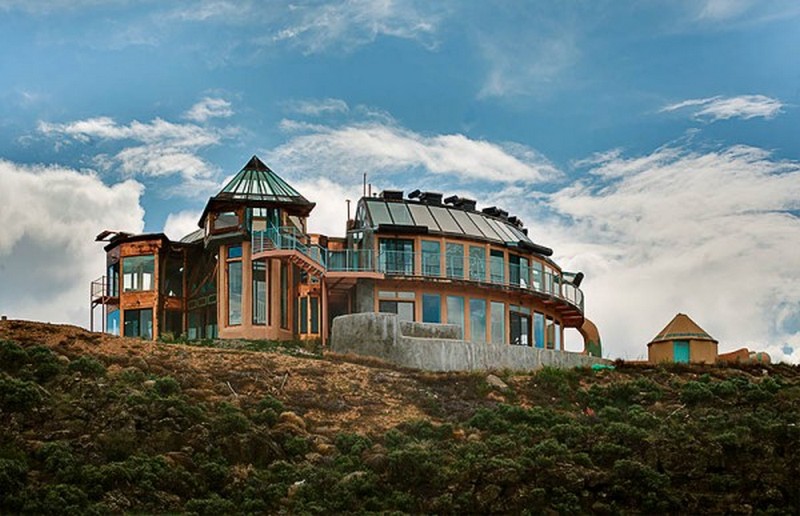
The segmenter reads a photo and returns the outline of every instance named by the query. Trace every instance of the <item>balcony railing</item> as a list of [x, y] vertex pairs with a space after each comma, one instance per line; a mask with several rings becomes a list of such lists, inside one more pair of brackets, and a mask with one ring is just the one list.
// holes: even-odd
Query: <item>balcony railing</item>
[[443, 260], [438, 253], [414, 251], [328, 250], [310, 242], [307, 236], [300, 233], [294, 228], [271, 228], [266, 231], [253, 233], [252, 240], [253, 253], [274, 249], [297, 250], [316, 262], [328, 272], [377, 272], [393, 276], [415, 276], [431, 278], [445, 278], [463, 280], [514, 288], [545, 294], [568, 302], [583, 311], [584, 303], [582, 290], [569, 283], [563, 282], [560, 276], [535, 267], [504, 262], [501, 268], [499, 262], [461, 255], [445, 255]]

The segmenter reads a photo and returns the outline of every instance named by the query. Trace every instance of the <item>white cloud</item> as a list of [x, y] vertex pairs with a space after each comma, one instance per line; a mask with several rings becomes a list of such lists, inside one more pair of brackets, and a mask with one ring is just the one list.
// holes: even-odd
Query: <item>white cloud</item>
[[336, 127], [289, 122], [284, 122], [283, 127], [299, 133], [284, 144], [270, 151], [269, 160], [284, 169], [310, 176], [318, 174], [321, 170], [330, 171], [340, 177], [357, 182], [363, 173], [384, 175], [417, 169], [435, 174], [447, 175], [473, 181], [524, 182], [538, 182], [559, 177], [560, 173], [553, 164], [533, 149], [517, 144], [498, 144], [483, 140], [475, 140], [461, 134], [425, 136], [389, 123], [373, 121]]
[[350, 110], [347, 103], [341, 99], [327, 98], [319, 100], [300, 100], [289, 102], [285, 105], [289, 111], [310, 116], [317, 116], [329, 114], [346, 113]]
[[[627, 158], [609, 153], [607, 160], [594, 166], [586, 178], [548, 197], [549, 216], [526, 204], [535, 237], [556, 250], [558, 261], [568, 269], [586, 271], [587, 315], [599, 325], [605, 348], [614, 356], [646, 358], [646, 344], [678, 312], [685, 312], [720, 341], [721, 352], [743, 347], [770, 352], [773, 358], [800, 362], [800, 291], [800, 257], [796, 249], [800, 236], [800, 219], [789, 211], [800, 209], [800, 163], [776, 160], [763, 149], [735, 146], [701, 154], [682, 148], [662, 148], [645, 157]], [[782, 349], [787, 342], [794, 347], [789, 353]]]
[[198, 224], [202, 212], [193, 210], [185, 210], [177, 213], [170, 213], [167, 217], [163, 231], [172, 241], [178, 241], [185, 236], [199, 229]]
[[22, 318], [87, 325], [89, 318], [88, 294], [90, 282], [105, 273], [105, 260], [102, 244], [94, 241], [96, 234], [105, 229], [142, 232], [144, 211], [138, 202], [144, 187], [132, 179], [110, 186], [106, 185], [95, 175], [57, 166], [22, 165], [0, 159], [0, 225], [3, 229], [0, 235], [0, 312], [12, 318]]
[[[95, 117], [66, 123], [39, 122], [38, 129], [40, 133], [56, 139], [56, 148], [74, 142], [86, 144], [98, 142], [121, 145], [121, 149], [112, 154], [100, 153], [93, 158], [96, 165], [107, 171], [117, 166], [124, 175], [159, 177], [179, 175], [184, 183], [174, 191], [192, 195], [212, 189], [216, 184], [213, 179], [216, 169], [198, 154], [201, 150], [219, 143], [237, 132], [236, 128], [219, 129], [190, 123], [180, 124], [157, 118], [149, 122], [140, 122], [135, 120], [128, 124], [119, 124], [111, 117]], [[195, 111], [196, 116], [210, 116], [207, 103], [205, 108]], [[218, 116], [224, 116], [224, 106], [218, 105], [213, 107]]]
[[668, 105], [662, 108], [660, 112], [669, 112], [692, 107], [692, 116], [696, 119], [712, 122], [734, 118], [750, 119], [759, 117], [767, 119], [773, 118], [782, 112], [783, 104], [780, 100], [762, 95], [743, 95], [732, 97], [725, 97], [719, 96], [697, 99], [691, 99]]
[[487, 76], [479, 93], [479, 97], [496, 97], [537, 95], [550, 90], [557, 84], [567, 71], [577, 64], [581, 56], [576, 33], [564, 27], [559, 27], [550, 32], [536, 30], [516, 31], [507, 35], [489, 34], [479, 40], [479, 49], [488, 66]]
[[344, 184], [339, 181], [335, 182], [326, 177], [318, 177], [318, 178], [295, 181], [291, 183], [300, 193], [313, 202], [317, 203], [309, 219], [309, 232], [322, 234], [330, 236], [344, 236], [346, 232], [347, 209], [346, 200], [351, 200], [351, 217], [354, 216], [357, 202], [361, 196], [362, 184]]
[[234, 113], [230, 102], [221, 98], [216, 98], [206, 97], [194, 105], [185, 113], [184, 117], [195, 122], [204, 122], [211, 118], [224, 118], [232, 116]]
[[340, 48], [347, 51], [372, 42], [381, 36], [387, 36], [416, 41], [429, 48], [435, 47], [437, 42], [435, 38], [439, 16], [431, 8], [431, 4], [409, 0], [346, 0], [338, 3], [315, 3], [307, 2], [290, 5], [285, 25], [270, 38], [272, 42], [288, 42], [308, 54], [318, 53], [331, 48]]
[[742, 14], [753, 6], [754, 0], [704, 0], [694, 5], [699, 11], [697, 15], [697, 19], [702, 20], [721, 21], [736, 17]]

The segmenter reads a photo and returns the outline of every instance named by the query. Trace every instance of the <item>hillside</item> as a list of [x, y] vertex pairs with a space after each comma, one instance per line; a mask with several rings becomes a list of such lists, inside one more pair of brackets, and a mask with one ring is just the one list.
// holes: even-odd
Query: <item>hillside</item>
[[663, 512], [796, 513], [800, 510], [800, 367], [781, 365], [730, 368], [617, 364], [615, 371], [545, 369], [535, 374], [499, 374], [506, 387], [489, 384], [485, 374], [432, 374], [397, 369], [375, 361], [315, 353], [298, 346], [240, 342], [237, 346], [257, 351], [146, 342], [91, 333], [75, 327], [6, 320], [0, 324], [0, 512], [191, 512], [205, 514], [241, 512], [341, 512], [346, 511], [570, 513]]

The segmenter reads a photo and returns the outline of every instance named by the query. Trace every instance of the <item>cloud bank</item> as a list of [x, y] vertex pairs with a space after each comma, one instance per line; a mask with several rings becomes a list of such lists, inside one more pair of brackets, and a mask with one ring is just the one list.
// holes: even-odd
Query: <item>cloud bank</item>
[[0, 225], [3, 229], [0, 236], [0, 312], [10, 317], [89, 325], [88, 295], [90, 282], [105, 273], [105, 259], [101, 244], [94, 241], [95, 236], [104, 229], [142, 232], [144, 211], [139, 202], [144, 187], [136, 181], [130, 180], [107, 186], [96, 175], [58, 166], [25, 165], [0, 160]]

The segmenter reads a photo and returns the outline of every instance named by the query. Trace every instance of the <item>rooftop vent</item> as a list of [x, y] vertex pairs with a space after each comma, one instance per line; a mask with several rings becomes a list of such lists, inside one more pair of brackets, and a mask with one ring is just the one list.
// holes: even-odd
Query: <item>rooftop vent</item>
[[399, 190], [383, 190], [380, 194], [380, 198], [387, 200], [403, 200], [404, 192]]
[[410, 199], [419, 198], [422, 192], [418, 189], [416, 189], [414, 190], [408, 194], [408, 198]]
[[521, 220], [516, 216], [510, 216], [508, 219], [509, 222], [513, 224], [518, 228], [522, 228], [523, 226], [523, 221]]
[[488, 207], [483, 209], [482, 212], [483, 213], [487, 215], [495, 217], [499, 217], [500, 211], [497, 207], [493, 206], [492, 207]]
[[460, 199], [457, 195], [452, 195], [452, 196], [445, 198], [444, 201], [445, 204], [453, 204], [457, 203]]
[[441, 205], [442, 203], [443, 194], [434, 192], [421, 192], [419, 196], [420, 201], [426, 204], [433, 205]]
[[455, 206], [464, 210], [471, 211], [476, 211], [476, 204], [477, 204], [475, 200], [465, 198], [461, 198], [455, 205]]

